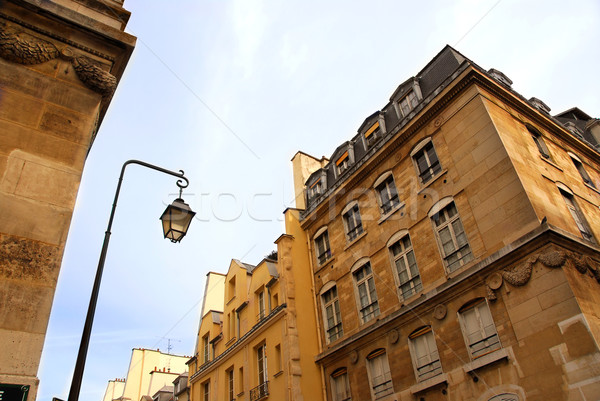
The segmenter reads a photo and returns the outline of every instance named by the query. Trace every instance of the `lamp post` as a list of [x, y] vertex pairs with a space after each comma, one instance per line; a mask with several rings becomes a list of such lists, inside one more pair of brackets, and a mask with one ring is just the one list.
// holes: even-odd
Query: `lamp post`
[[179, 188], [179, 196], [163, 213], [160, 219], [162, 220], [164, 236], [174, 242], [179, 242], [186, 234], [190, 223], [195, 214], [181, 198], [182, 190], [189, 185], [189, 181], [184, 175], [183, 169], [175, 172], [144, 162], [136, 160], [129, 160], [123, 164], [120, 175], [103, 243], [87, 314], [69, 394], [68, 401], [78, 401], [93, 322], [100, 284], [108, 247], [116, 207], [125, 169], [130, 164], [137, 164], [179, 178], [176, 183]]

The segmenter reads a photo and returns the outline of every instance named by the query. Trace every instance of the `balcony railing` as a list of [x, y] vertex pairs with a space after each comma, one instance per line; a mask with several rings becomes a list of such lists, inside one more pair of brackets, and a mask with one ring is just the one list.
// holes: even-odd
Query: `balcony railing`
[[250, 401], [256, 401], [268, 396], [269, 395], [268, 388], [268, 381], [265, 381], [265, 382], [254, 388], [250, 390]]

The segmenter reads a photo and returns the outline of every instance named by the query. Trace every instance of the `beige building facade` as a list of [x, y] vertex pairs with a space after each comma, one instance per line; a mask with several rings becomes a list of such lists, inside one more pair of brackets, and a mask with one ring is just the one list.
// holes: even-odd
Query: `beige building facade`
[[[167, 393], [169, 394], [168, 400], [173, 398], [175, 389], [174, 382], [178, 385], [187, 371], [187, 362], [190, 357], [164, 353], [159, 350], [136, 348], [132, 350], [129, 368], [125, 379], [118, 379], [109, 381], [102, 401], [130, 401], [153, 400], [153, 398], [165, 398]], [[177, 390], [181, 390], [181, 386], [177, 386]]]
[[600, 152], [600, 121], [575, 108], [556, 115], [538, 98], [525, 99], [512, 89], [512, 81], [500, 71], [483, 69], [447, 45], [423, 70], [400, 85], [382, 109], [367, 117], [355, 136], [336, 149], [330, 158], [317, 159], [300, 152], [293, 159], [295, 181], [301, 211], [299, 220], [308, 240], [322, 350], [315, 359], [323, 371], [323, 383], [327, 400], [463, 400], [467, 401], [528, 400], [600, 400]]
[[123, 32], [129, 15], [119, 0], [50, 1], [8, 0], [0, 3], [0, 305], [0, 384], [25, 386], [28, 400], [35, 400], [37, 389], [37, 373], [64, 247], [86, 156], [135, 45], [135, 38]]
[[285, 213], [286, 233], [277, 240], [277, 253], [266, 258], [255, 266], [233, 259], [224, 280], [216, 281], [222, 285], [224, 297], [219, 309], [207, 310], [201, 319], [195, 356], [189, 362], [189, 379], [192, 401], [253, 401], [265, 399], [282, 400], [322, 400], [321, 374], [313, 358], [319, 352], [314, 307], [314, 296], [311, 291], [312, 280], [308, 263], [307, 242], [298, 222], [299, 212], [295, 209], [288, 209]]

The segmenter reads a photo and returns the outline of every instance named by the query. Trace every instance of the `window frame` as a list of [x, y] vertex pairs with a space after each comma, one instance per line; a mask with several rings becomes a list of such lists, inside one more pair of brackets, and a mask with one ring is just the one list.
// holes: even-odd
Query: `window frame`
[[210, 361], [210, 343], [209, 332], [202, 337], [203, 355], [203, 363], [206, 363]]
[[[351, 270], [355, 291], [355, 296], [358, 313], [361, 324], [365, 324], [380, 315], [380, 310], [378, 297], [375, 284], [375, 277], [372, 266], [368, 258], [363, 258], [355, 263]], [[368, 302], [366, 305], [362, 300], [366, 298]], [[360, 273], [365, 274], [359, 278]], [[361, 294], [361, 288], [363, 289]]]
[[202, 383], [203, 396], [203, 400], [205, 401], [209, 401], [210, 399], [210, 379]]
[[569, 188], [564, 185], [558, 185], [558, 189], [569, 211], [571, 216], [583, 239], [592, 243], [597, 244], [596, 238], [595, 237], [588, 222], [576, 201], [573, 192], [569, 190]]
[[[337, 286], [335, 282], [330, 282], [321, 288], [320, 295], [323, 318], [325, 339], [328, 344], [337, 340], [343, 337], [343, 325], [339, 303], [339, 299], [337, 291]], [[330, 326], [327, 311], [328, 307], [331, 307], [332, 315], [331, 313], [332, 320], [334, 324]], [[332, 293], [330, 301], [326, 301], [326, 295], [331, 291], [335, 291], [335, 295]], [[330, 332], [334, 332], [335, 330], [335, 334], [331, 335]]]
[[[361, 234], [365, 232], [362, 222], [358, 201], [353, 201], [344, 208], [342, 212], [342, 218], [347, 241], [352, 242], [361, 236]], [[352, 229], [351, 227], [350, 223], [352, 223]]]
[[[369, 353], [366, 358], [366, 363], [369, 385], [371, 393], [373, 399], [379, 399], [394, 394], [393, 380], [387, 356], [387, 352], [384, 348], [380, 348]], [[381, 374], [374, 376], [374, 372], [381, 370]], [[379, 379], [381, 377], [381, 381], [374, 379]], [[376, 389], [381, 387], [383, 389]]]
[[232, 365], [227, 371], [227, 387], [228, 401], [234, 401], [236, 396], [235, 391], [234, 367]]
[[[410, 156], [416, 171], [420, 184], [425, 185], [431, 182], [443, 172], [443, 168], [435, 146], [431, 137], [428, 137], [419, 142], [410, 153]], [[421, 170], [420, 157], [421, 153], [424, 157], [425, 165], [423, 171]], [[435, 161], [430, 160], [432, 155], [435, 156]], [[427, 172], [428, 177], [424, 178]], [[432, 152], [430, 155], [429, 148]]]
[[[402, 205], [398, 192], [394, 177], [391, 171], [388, 171], [380, 176], [373, 185], [373, 188], [375, 192], [381, 215], [385, 216], [391, 213]], [[384, 203], [384, 191], [387, 197], [387, 201]]]
[[[500, 339], [488, 302], [485, 298], [476, 298], [462, 306], [457, 312], [457, 314], [464, 340], [471, 360], [477, 359], [503, 348]], [[475, 319], [478, 326], [478, 333], [482, 339], [473, 342], [470, 337], [475, 331], [470, 329], [466, 314], [472, 311], [475, 315]], [[473, 345], [483, 342], [487, 342], [494, 337], [496, 337], [495, 342], [482, 348], [485, 352], [479, 353], [480, 350], [473, 350]], [[488, 335], [488, 328], [493, 328], [493, 334]], [[492, 323], [486, 326], [486, 319]], [[487, 315], [483, 319], [481, 315]]]
[[[331, 396], [333, 401], [351, 401], [351, 390], [347, 370], [347, 368], [343, 367], [335, 370], [330, 376], [330, 382]], [[339, 387], [343, 387], [343, 393], [338, 392]], [[341, 384], [341, 386], [337, 385]]]
[[[268, 382], [268, 366], [267, 361], [266, 342], [263, 343], [256, 347], [255, 349], [257, 360], [257, 372], [258, 386], [262, 386], [264, 383]], [[261, 367], [262, 369], [262, 375], [261, 372]]]
[[[400, 300], [405, 300], [423, 291], [423, 287], [422, 280], [420, 276], [420, 272], [408, 230], [402, 230], [392, 236], [386, 245], [389, 253], [391, 265], [393, 271], [398, 293]], [[408, 278], [407, 280], [403, 281], [398, 265], [399, 260], [404, 260], [404, 269]], [[397, 244], [401, 244], [401, 252], [395, 254], [392, 248]], [[416, 275], [411, 267], [410, 257], [411, 252], [414, 260], [414, 265], [416, 269]], [[409, 284], [410, 291], [405, 291], [401, 288], [407, 284]], [[410, 247], [411, 248], [407, 248], [403, 241], [407, 237]]]
[[580, 158], [571, 152], [568, 152], [569, 157], [571, 158], [572, 162], [574, 165], [584, 183], [596, 190], [596, 186], [587, 172], [584, 166], [584, 164]]
[[[454, 272], [471, 262], [474, 258], [467, 235], [455, 202], [453, 198], [449, 197], [442, 199], [431, 208], [428, 214], [430, 218], [435, 234], [437, 245], [445, 267], [448, 273]], [[454, 249], [448, 253], [445, 251], [441, 233], [446, 227], [450, 235], [450, 239]], [[459, 246], [458, 238], [464, 235], [464, 244]], [[460, 227], [463, 233], [457, 234], [456, 229], [456, 222]], [[448, 211], [452, 206], [455, 212], [451, 217]], [[442, 215], [443, 214], [445, 221], [441, 223], [437, 223]], [[459, 255], [457, 260], [450, 261], [454, 255]], [[457, 263], [456, 267], [453, 266]]]
[[[421, 382], [443, 374], [443, 369], [439, 353], [435, 339], [435, 335], [431, 326], [424, 326], [415, 330], [408, 336], [409, 346], [414, 372], [417, 382]], [[417, 343], [416, 339], [424, 340], [428, 351], [425, 354], [421, 355], [417, 352]], [[422, 374], [419, 373], [419, 369], [431, 365], [433, 367]], [[418, 360], [427, 356], [428, 358], [427, 364], [419, 364]], [[437, 362], [440, 366], [434, 366]], [[430, 375], [430, 373], [438, 371], [438, 372]], [[430, 348], [433, 344], [434, 349]]]
[[545, 159], [549, 161], [553, 161], [553, 159], [550, 152], [540, 131], [530, 125], [526, 125], [526, 128], [531, 136], [537, 148], [540, 155]]
[[[332, 257], [331, 247], [330, 245], [328, 231], [328, 227], [324, 226], [319, 229], [313, 237], [315, 239], [313, 240], [316, 260], [319, 266], [323, 265], [329, 261]], [[319, 247], [321, 238], [323, 242], [323, 247], [322, 253]]]

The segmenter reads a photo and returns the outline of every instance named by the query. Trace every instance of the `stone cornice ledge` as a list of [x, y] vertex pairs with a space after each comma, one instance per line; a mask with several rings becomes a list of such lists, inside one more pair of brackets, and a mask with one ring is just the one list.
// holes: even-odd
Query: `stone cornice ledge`
[[426, 293], [421, 294], [421, 296], [414, 301], [403, 306], [398, 310], [380, 319], [375, 323], [361, 331], [352, 335], [330, 348], [315, 357], [315, 362], [319, 363], [324, 359], [330, 356], [343, 348], [383, 327], [394, 320], [423, 305], [432, 299], [440, 296], [449, 289], [480, 274], [490, 266], [518, 249], [526, 246], [530, 244], [535, 244], [536, 240], [544, 236], [550, 236], [547, 242], [552, 242], [552, 235], [566, 239], [597, 250], [599, 247], [574, 236], [557, 227], [545, 223], [538, 227], [509, 244], [493, 254], [450, 278], [442, 284]]

